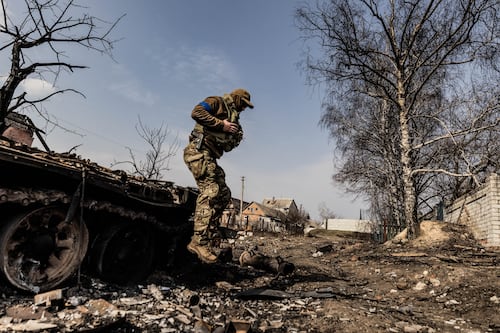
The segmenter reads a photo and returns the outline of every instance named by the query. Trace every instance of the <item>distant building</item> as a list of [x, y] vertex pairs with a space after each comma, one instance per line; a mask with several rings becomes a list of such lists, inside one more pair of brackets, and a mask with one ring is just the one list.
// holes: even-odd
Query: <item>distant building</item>
[[242, 203], [240, 199], [232, 198], [230, 202], [223, 212], [220, 222], [221, 226], [239, 230], [244, 230], [244, 223], [240, 217], [240, 211], [243, 207], [244, 210], [250, 203], [243, 201]]
[[[221, 225], [233, 229], [251, 231], [273, 232], [277, 233], [292, 232], [297, 228], [294, 224], [299, 216], [300, 212], [294, 200], [286, 198], [277, 198], [265, 198], [262, 203], [254, 202], [248, 203], [243, 201], [243, 206], [240, 200], [234, 198], [226, 208], [221, 218]], [[299, 229], [302, 233], [303, 226]], [[240, 215], [240, 209], [242, 212]]]
[[246, 223], [245, 228], [247, 230], [259, 231], [278, 232], [283, 232], [285, 229], [285, 224], [286, 216], [280, 211], [264, 205], [260, 204], [256, 202], [252, 202], [244, 209], [243, 214], [243, 219]]
[[299, 210], [294, 200], [289, 198], [276, 198], [272, 197], [274, 198], [266, 198], [262, 201], [262, 205], [263, 205], [282, 212], [283, 214], [287, 216], [291, 215], [291, 216], [295, 215], [299, 213]]

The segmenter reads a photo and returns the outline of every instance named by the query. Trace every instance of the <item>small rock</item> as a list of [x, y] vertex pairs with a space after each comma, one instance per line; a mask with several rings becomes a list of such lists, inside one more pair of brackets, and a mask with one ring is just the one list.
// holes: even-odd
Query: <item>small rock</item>
[[323, 256], [323, 252], [318, 251], [312, 254], [312, 255], [314, 258]]
[[432, 279], [429, 279], [429, 282], [435, 287], [439, 287], [441, 283], [440, 280], [434, 278], [430, 278]]
[[420, 291], [426, 288], [426, 284], [423, 282], [418, 282], [414, 287], [413, 289], [417, 291]]
[[396, 285], [397, 289], [401, 290], [405, 290], [409, 288], [409, 284], [403, 277], [396, 282]]
[[183, 314], [178, 314], [180, 315], [175, 316], [175, 320], [176, 320], [182, 323], [187, 325], [191, 323], [191, 321], [187, 316]]
[[223, 289], [227, 291], [241, 290], [241, 287], [239, 287], [235, 286], [228, 282], [224, 281], [218, 281], [214, 284], [220, 289]]
[[147, 286], [147, 289], [152, 296], [158, 301], [162, 301], [164, 298], [164, 296], [161, 290], [154, 284], [151, 284]]
[[404, 327], [403, 330], [406, 333], [415, 333], [422, 332], [422, 331], [424, 327], [420, 325], [416, 324], [412, 324]]

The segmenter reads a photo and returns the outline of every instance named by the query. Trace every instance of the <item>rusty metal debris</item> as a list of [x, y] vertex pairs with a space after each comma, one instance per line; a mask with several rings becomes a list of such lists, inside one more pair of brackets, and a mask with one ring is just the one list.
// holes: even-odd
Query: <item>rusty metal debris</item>
[[[316, 290], [308, 291], [304, 291], [292, 293], [280, 290], [267, 288], [252, 288], [240, 292], [235, 295], [236, 298], [248, 300], [274, 300], [294, 298], [334, 298], [339, 295], [330, 288], [321, 288]], [[344, 294], [343, 297], [352, 296], [354, 295], [347, 295]]]
[[264, 288], [250, 288], [252, 289], [245, 290], [236, 294], [235, 297], [241, 299], [265, 299], [269, 300], [278, 299], [285, 299], [289, 298], [294, 297], [294, 294], [279, 290]]
[[286, 261], [279, 256], [275, 257], [271, 257], [258, 252], [254, 250], [249, 250], [242, 253], [239, 258], [239, 262], [241, 267], [250, 266], [262, 270], [283, 275], [289, 275], [293, 273], [295, 269], [294, 264]]

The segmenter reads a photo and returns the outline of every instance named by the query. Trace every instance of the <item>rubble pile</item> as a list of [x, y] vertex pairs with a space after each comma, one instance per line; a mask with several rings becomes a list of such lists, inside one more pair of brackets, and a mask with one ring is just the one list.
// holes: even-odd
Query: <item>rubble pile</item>
[[102, 282], [84, 274], [67, 286], [37, 295], [22, 294], [5, 286], [1, 287], [0, 332], [109, 332], [113, 333], [152, 332], [240, 333], [315, 332], [414, 332], [418, 333], [451, 332], [471, 333], [500, 332], [500, 274], [498, 249], [486, 249], [476, 242], [465, 229], [454, 227], [442, 228], [449, 236], [436, 240], [435, 232], [431, 243], [420, 239], [413, 242], [397, 241], [381, 245], [365, 240], [330, 237], [278, 236], [274, 235], [243, 237], [232, 244], [232, 261], [205, 266], [192, 257], [174, 271], [156, 271], [142, 285], [120, 286]]
[[[97, 329], [109, 332], [196, 332], [227, 332], [232, 327], [239, 327], [238, 332], [249, 332], [252, 325], [258, 325], [258, 330], [265, 331], [284, 327], [284, 314], [300, 317], [304, 320], [313, 319], [322, 311], [320, 302], [311, 298], [299, 299], [285, 293], [269, 290], [267, 294], [260, 289], [242, 292], [241, 288], [224, 281], [217, 281], [212, 291], [195, 291], [181, 285], [159, 286], [153, 284], [122, 288], [93, 281], [90, 288], [79, 287], [53, 290], [33, 297], [16, 295], [4, 300], [4, 304], [10, 304], [4, 308], [4, 316], [0, 318], [0, 331], [43, 332], [93, 332]], [[299, 328], [287, 327], [289, 332], [302, 332]], [[56, 297], [46, 297], [53, 293]], [[36, 299], [47, 298], [41, 302]], [[240, 327], [246, 327], [244, 331]]]

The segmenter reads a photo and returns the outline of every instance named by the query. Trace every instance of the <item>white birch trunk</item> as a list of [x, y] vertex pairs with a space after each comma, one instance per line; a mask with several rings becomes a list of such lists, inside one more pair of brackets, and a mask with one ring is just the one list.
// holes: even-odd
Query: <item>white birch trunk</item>
[[408, 239], [413, 239], [417, 237], [418, 228], [417, 228], [416, 205], [416, 196], [413, 175], [412, 171], [413, 167], [411, 159], [411, 146], [408, 122], [409, 122], [408, 115], [408, 111], [406, 107], [406, 103], [402, 79], [400, 78], [398, 85], [398, 101], [400, 109], [400, 120], [401, 142], [401, 160], [403, 175], [402, 175], [404, 195], [404, 207], [405, 223], [406, 221]]

